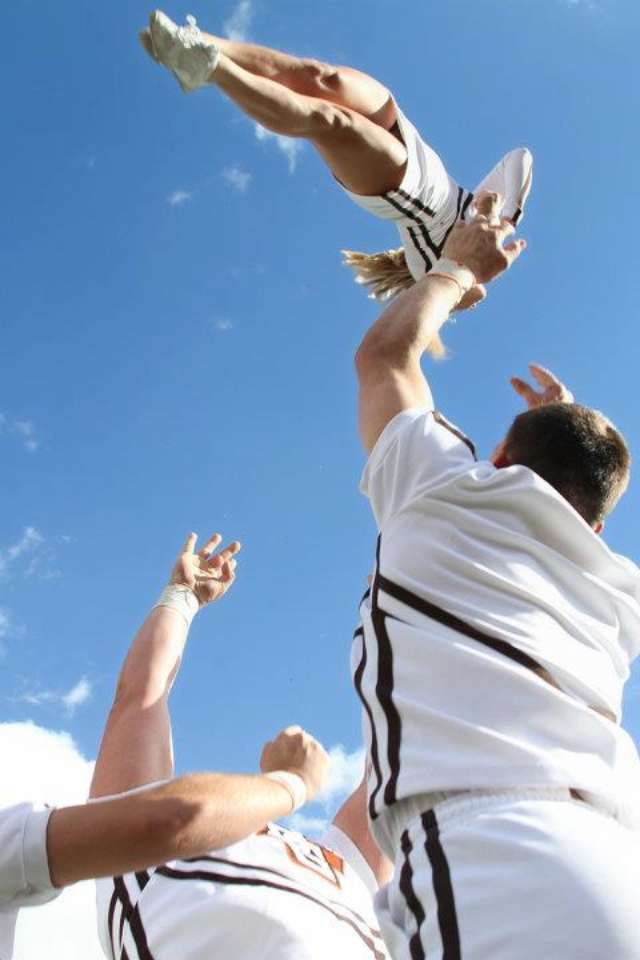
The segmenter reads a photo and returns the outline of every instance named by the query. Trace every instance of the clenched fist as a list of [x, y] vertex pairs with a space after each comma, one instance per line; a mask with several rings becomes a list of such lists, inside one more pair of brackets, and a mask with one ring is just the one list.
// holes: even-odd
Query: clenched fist
[[322, 788], [327, 777], [329, 766], [329, 757], [320, 743], [299, 726], [290, 726], [278, 734], [275, 740], [267, 742], [263, 748], [260, 765], [263, 774], [279, 770], [285, 770], [298, 775], [304, 780], [307, 788], [307, 800], [312, 800]]

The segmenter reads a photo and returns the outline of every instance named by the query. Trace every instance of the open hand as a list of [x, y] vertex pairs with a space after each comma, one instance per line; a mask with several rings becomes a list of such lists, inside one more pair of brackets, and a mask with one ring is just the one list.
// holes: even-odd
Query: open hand
[[193, 553], [198, 536], [194, 533], [189, 533], [171, 573], [170, 583], [188, 587], [194, 594], [202, 606], [217, 600], [223, 596], [234, 582], [236, 562], [233, 558], [241, 548], [241, 544], [237, 541], [232, 542], [222, 550], [215, 552], [223, 537], [215, 533], [197, 553]]
[[501, 200], [497, 193], [483, 193], [476, 203], [478, 215], [468, 222], [458, 222], [451, 232], [443, 248], [442, 256], [462, 263], [474, 273], [478, 284], [487, 283], [510, 268], [526, 247], [526, 241], [515, 238], [505, 245], [505, 241], [517, 232], [510, 220], [498, 216]]
[[511, 384], [516, 392], [520, 395], [530, 409], [552, 403], [574, 403], [574, 397], [570, 390], [549, 370], [531, 362], [529, 369], [532, 376], [542, 389], [539, 393], [527, 382], [514, 376], [510, 380]]

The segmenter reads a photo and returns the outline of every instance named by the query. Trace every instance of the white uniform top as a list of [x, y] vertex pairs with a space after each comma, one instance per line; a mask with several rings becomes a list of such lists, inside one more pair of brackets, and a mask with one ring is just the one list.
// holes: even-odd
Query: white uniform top
[[145, 872], [97, 882], [99, 935], [106, 957], [134, 960], [305, 960], [388, 960], [372, 905], [377, 883], [368, 865], [353, 843], [336, 827], [331, 828], [321, 844], [276, 824], [270, 824], [265, 830], [242, 841], [194, 860], [173, 862]]
[[389, 825], [378, 824], [380, 814], [401, 800], [434, 791], [553, 785], [582, 790], [629, 824], [639, 822], [640, 762], [633, 741], [617, 724], [596, 711], [610, 712], [619, 722], [623, 686], [640, 645], [640, 570], [628, 560], [613, 554], [563, 497], [532, 471], [520, 465], [497, 470], [490, 462], [476, 462], [471, 443], [435, 411], [415, 409], [402, 412], [385, 427], [366, 466], [361, 488], [370, 499], [381, 532], [374, 583], [361, 604], [362, 627], [355, 634], [352, 663], [355, 684], [363, 703], [364, 730], [369, 754], [369, 808], [376, 837], [389, 856]]
[[56, 897], [61, 892], [52, 886], [47, 858], [46, 839], [47, 824], [53, 809], [38, 807], [28, 802], [0, 809], [0, 960], [10, 960], [13, 952], [16, 921], [20, 907], [42, 904]]

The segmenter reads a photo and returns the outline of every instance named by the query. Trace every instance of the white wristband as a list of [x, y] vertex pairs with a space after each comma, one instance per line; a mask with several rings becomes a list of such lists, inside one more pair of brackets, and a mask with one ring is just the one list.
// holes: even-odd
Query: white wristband
[[477, 283], [476, 277], [470, 268], [459, 262], [445, 258], [437, 262], [433, 269], [427, 275], [432, 277], [437, 276], [448, 278], [457, 283], [460, 290], [460, 299]]
[[168, 584], [163, 590], [153, 609], [163, 606], [168, 607], [183, 616], [189, 627], [199, 608], [199, 603], [196, 596], [190, 588], [184, 585]]
[[281, 785], [289, 792], [292, 804], [291, 813], [292, 813], [303, 807], [307, 800], [307, 788], [304, 779], [297, 774], [288, 771], [279, 770], [264, 774], [267, 778]]

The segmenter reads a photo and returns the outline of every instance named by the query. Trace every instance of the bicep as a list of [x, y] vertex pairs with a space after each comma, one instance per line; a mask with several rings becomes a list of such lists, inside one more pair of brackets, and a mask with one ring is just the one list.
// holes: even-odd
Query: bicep
[[433, 408], [433, 400], [429, 386], [420, 368], [403, 370], [380, 366], [359, 376], [359, 429], [363, 445], [367, 453], [371, 452], [385, 427], [396, 415], [405, 410], [413, 408]]

